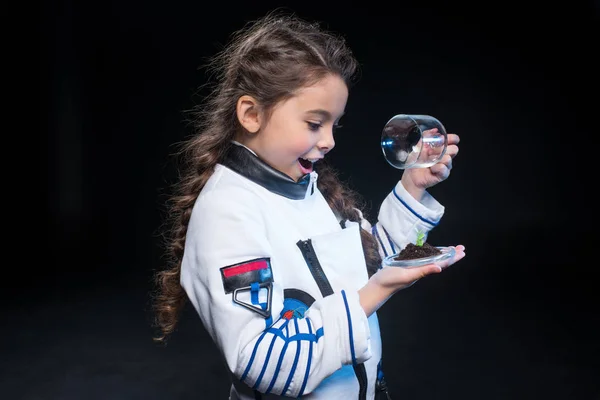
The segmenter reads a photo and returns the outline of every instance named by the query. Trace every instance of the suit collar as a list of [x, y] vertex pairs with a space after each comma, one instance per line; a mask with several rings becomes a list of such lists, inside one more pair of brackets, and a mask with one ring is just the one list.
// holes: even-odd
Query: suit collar
[[[237, 142], [233, 141], [221, 164], [259, 185], [272, 192], [290, 199], [296, 200], [300, 200], [313, 193], [313, 189], [308, 193], [311, 182], [311, 174], [306, 174], [297, 182], [287, 175], [273, 168], [264, 162], [249, 148]], [[316, 172], [313, 171], [314, 176], [313, 180], [316, 179]]]

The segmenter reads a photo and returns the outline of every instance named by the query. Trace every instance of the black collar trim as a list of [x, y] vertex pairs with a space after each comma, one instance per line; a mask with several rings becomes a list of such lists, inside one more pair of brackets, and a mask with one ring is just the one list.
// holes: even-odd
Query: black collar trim
[[305, 175], [297, 182], [288, 176], [273, 168], [261, 160], [244, 146], [232, 143], [221, 164], [272, 192], [294, 200], [300, 200], [305, 198], [310, 180], [310, 174]]

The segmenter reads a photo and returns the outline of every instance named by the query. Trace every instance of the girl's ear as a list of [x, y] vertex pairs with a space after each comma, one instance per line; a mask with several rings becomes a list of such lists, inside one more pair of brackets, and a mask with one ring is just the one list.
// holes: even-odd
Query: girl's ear
[[256, 133], [260, 129], [261, 123], [261, 115], [260, 108], [258, 103], [253, 97], [246, 95], [239, 97], [237, 102], [236, 109], [237, 116], [238, 120], [245, 130], [251, 133]]

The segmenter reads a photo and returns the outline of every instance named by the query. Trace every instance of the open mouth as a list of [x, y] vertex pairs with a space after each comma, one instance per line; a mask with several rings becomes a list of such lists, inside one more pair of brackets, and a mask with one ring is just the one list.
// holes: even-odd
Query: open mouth
[[298, 161], [302, 171], [305, 174], [311, 173], [313, 170], [313, 162], [310, 161], [302, 158], [299, 158]]

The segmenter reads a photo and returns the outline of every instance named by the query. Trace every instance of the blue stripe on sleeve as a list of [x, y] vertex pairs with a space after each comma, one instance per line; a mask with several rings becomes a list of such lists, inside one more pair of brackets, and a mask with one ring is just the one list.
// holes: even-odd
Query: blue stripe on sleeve
[[258, 305], [259, 303], [259, 296], [258, 298], [260, 288], [258, 282], [255, 282], [251, 283], [251, 303], [254, 305]]
[[[281, 395], [285, 395], [288, 389], [294, 375], [298, 362], [302, 343], [297, 341], [297, 345], [295, 358], [291, 369], [287, 380], [283, 389], [281, 393]], [[295, 324], [296, 328], [296, 333], [298, 329], [298, 328], [296, 319], [294, 319]]]
[[316, 340], [318, 341], [319, 338], [323, 336], [324, 332], [323, 328], [322, 327], [320, 328], [316, 331]]
[[394, 245], [394, 243], [391, 238], [389, 234], [385, 228], [385, 227], [382, 226], [382, 228], [387, 238], [392, 250], [392, 253], [395, 254], [396, 252]]
[[[312, 340], [309, 344], [309, 350], [308, 361], [306, 370], [304, 378], [298, 397], [302, 396], [306, 386], [310, 370], [313, 348], [313, 344]], [[311, 327], [310, 320], [306, 320], [309, 333], [309, 335], [312, 334], [312, 329]]]
[[239, 380], [244, 381], [251, 367], [253, 362], [256, 355], [257, 350], [260, 344], [267, 332], [263, 330], [263, 332], [257, 341], [257, 342], [254, 347], [253, 350], [251, 357], [245, 370], [241, 378]]
[[393, 190], [394, 196], [411, 212], [418, 218], [422, 221], [434, 226], [437, 226], [438, 224], [425, 218], [420, 215], [414, 210], [404, 201], [403, 201], [397, 193], [395, 187]]
[[374, 226], [373, 224], [372, 231], [373, 235], [377, 238], [380, 244], [382, 249], [383, 249], [384, 255], [386, 258], [388, 255], [388, 254], [384, 244], [379, 235], [376, 224]]
[[[307, 379], [310, 366], [313, 349], [313, 345], [323, 336], [324, 332], [323, 328], [319, 328], [314, 334], [310, 319], [293, 317], [296, 330], [294, 334], [290, 336], [288, 323], [292, 320], [281, 319], [275, 323], [284, 322], [280, 327], [273, 326], [267, 329], [262, 333], [254, 347], [253, 352], [246, 368], [240, 380], [243, 381], [250, 386], [250, 382], [245, 381], [256, 356], [260, 344], [267, 333], [272, 334], [272, 339], [265, 357], [264, 357], [262, 369], [257, 379], [252, 388], [256, 391], [264, 377], [277, 338], [281, 339], [285, 342], [280, 353], [274, 374], [267, 389], [266, 394], [272, 391], [280, 371], [290, 343], [295, 341], [297, 346], [295, 357], [287, 380], [281, 394], [285, 395], [294, 377], [298, 365], [301, 348], [303, 342], [308, 342], [310, 346], [309, 351], [309, 357], [305, 379]], [[298, 320], [305, 321], [307, 325], [308, 333], [300, 333], [298, 325]], [[303, 387], [307, 384], [304, 381]]]
[[350, 312], [345, 292], [344, 290], [341, 291], [346, 309], [346, 311], [348, 322], [349, 333], [350, 347], [351, 351], [352, 361], [354, 365], [356, 364], [356, 360], [355, 353], [353, 335], [352, 324]]
[[276, 341], [278, 336], [274, 334], [268, 350], [264, 361], [262, 369], [254, 385], [253, 384], [253, 389], [257, 389], [261, 382], [267, 367], [269, 363], [269, 361], [275, 342]]
[[[290, 342], [286, 341], [281, 351], [277, 365], [271, 381], [267, 389], [266, 394], [270, 393], [277, 379], [285, 354], [285, 353]], [[289, 331], [288, 326], [289, 320], [287, 320], [282, 328], [285, 327], [286, 331], [286, 337], [289, 336]]]

